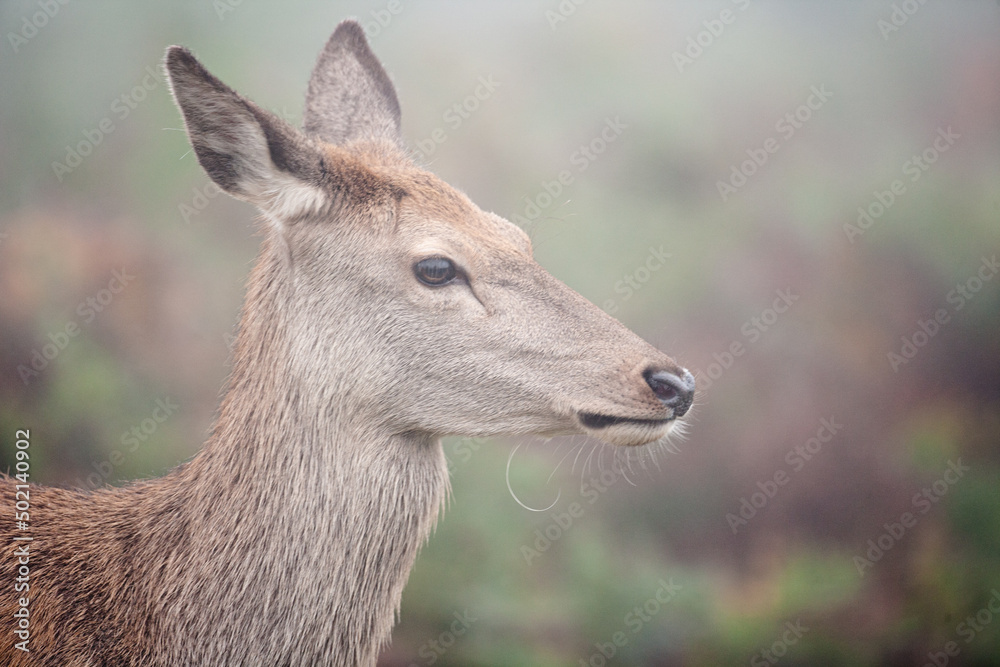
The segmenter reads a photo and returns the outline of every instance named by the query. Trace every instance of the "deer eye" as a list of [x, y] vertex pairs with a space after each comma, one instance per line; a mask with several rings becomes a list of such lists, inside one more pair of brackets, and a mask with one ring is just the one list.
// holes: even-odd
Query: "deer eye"
[[425, 284], [431, 286], [440, 286], [451, 282], [457, 277], [458, 272], [453, 262], [447, 258], [441, 257], [431, 257], [418, 261], [414, 266], [414, 272], [418, 279]]

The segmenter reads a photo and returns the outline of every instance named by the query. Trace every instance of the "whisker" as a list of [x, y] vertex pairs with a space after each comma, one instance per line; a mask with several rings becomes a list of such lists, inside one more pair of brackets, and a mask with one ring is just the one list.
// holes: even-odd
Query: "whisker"
[[590, 469], [590, 462], [600, 443], [596, 442], [592, 448], [590, 453], [587, 457], [584, 464], [584, 472]]
[[[631, 486], [636, 487], [637, 485], [629, 478], [628, 473], [625, 472], [625, 468], [619, 465], [618, 469], [620, 470], [622, 476]], [[630, 459], [629, 453], [626, 449], [626, 459], [629, 459]], [[631, 466], [631, 461], [629, 460], [629, 469]]]
[[563, 456], [558, 463], [555, 468], [550, 475], [547, 482], [550, 482], [552, 478], [559, 469], [564, 461], [568, 458], [571, 453], [572, 455], [572, 449]]
[[[574, 460], [573, 464], [572, 471], [575, 471], [578, 460], [583, 451], [586, 440], [580, 444], [577, 449], [577, 454]], [[581, 474], [581, 482], [582, 480], [582, 472]]]
[[514, 492], [510, 480], [510, 467], [515, 453], [520, 446], [519, 442], [512, 450], [508, 459], [505, 476], [508, 490], [512, 498], [523, 508], [535, 512], [543, 512], [552, 509], [556, 504], [561, 496], [561, 489], [559, 490], [555, 499], [549, 507], [537, 509], [530, 507], [521, 501]]

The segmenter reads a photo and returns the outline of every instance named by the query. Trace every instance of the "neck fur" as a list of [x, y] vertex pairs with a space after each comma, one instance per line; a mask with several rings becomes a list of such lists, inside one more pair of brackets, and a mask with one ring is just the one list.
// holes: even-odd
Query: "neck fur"
[[[288, 268], [285, 257], [266, 243], [250, 281], [229, 386], [214, 430], [203, 452], [176, 473], [184, 479], [179, 486], [190, 520], [188, 554], [176, 554], [191, 561], [175, 585], [199, 591], [193, 596], [205, 602], [197, 617], [167, 596], [162, 605], [171, 630], [163, 636], [183, 639], [183, 646], [175, 645], [177, 663], [245, 664], [248, 659], [270, 664], [374, 665], [381, 645], [388, 639], [404, 586], [418, 550], [431, 531], [448, 490], [447, 468], [439, 439], [421, 434], [396, 435], [351, 420], [351, 405], [328, 405], [323, 391], [308, 391], [293, 374], [287, 312], [280, 306], [289, 302]], [[275, 655], [262, 655], [260, 647], [268, 647]], [[172, 599], [189, 600], [183, 593]]]

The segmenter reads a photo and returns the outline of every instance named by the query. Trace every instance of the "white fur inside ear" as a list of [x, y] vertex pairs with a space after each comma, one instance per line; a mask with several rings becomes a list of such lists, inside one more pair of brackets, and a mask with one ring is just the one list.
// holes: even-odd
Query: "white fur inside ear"
[[303, 181], [289, 173], [279, 169], [272, 162], [264, 133], [256, 123], [244, 121], [231, 128], [225, 139], [211, 135], [205, 136], [202, 141], [209, 148], [221, 153], [230, 153], [236, 148], [242, 170], [238, 184], [239, 192], [232, 194], [255, 205], [278, 227], [298, 218], [321, 212], [329, 204], [329, 197], [320, 189]]
[[302, 217], [321, 213], [329, 203], [329, 196], [320, 189], [302, 181], [289, 173], [279, 170], [272, 165], [272, 173], [266, 182], [269, 187], [262, 190], [258, 196], [254, 198], [254, 202], [278, 227]]

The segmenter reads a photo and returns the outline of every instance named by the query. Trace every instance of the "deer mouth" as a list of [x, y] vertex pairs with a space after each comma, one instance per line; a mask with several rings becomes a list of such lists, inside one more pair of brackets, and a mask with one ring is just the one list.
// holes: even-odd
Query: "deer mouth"
[[597, 430], [619, 425], [626, 424], [657, 427], [666, 425], [673, 421], [673, 417], [665, 419], [642, 419], [623, 417], [586, 412], [583, 412], [578, 414], [581, 422], [586, 428]]
[[677, 421], [674, 417], [656, 419], [634, 418], [588, 412], [577, 412], [577, 418], [583, 430], [594, 437], [609, 444], [620, 446], [639, 446], [663, 439], [672, 431]]

